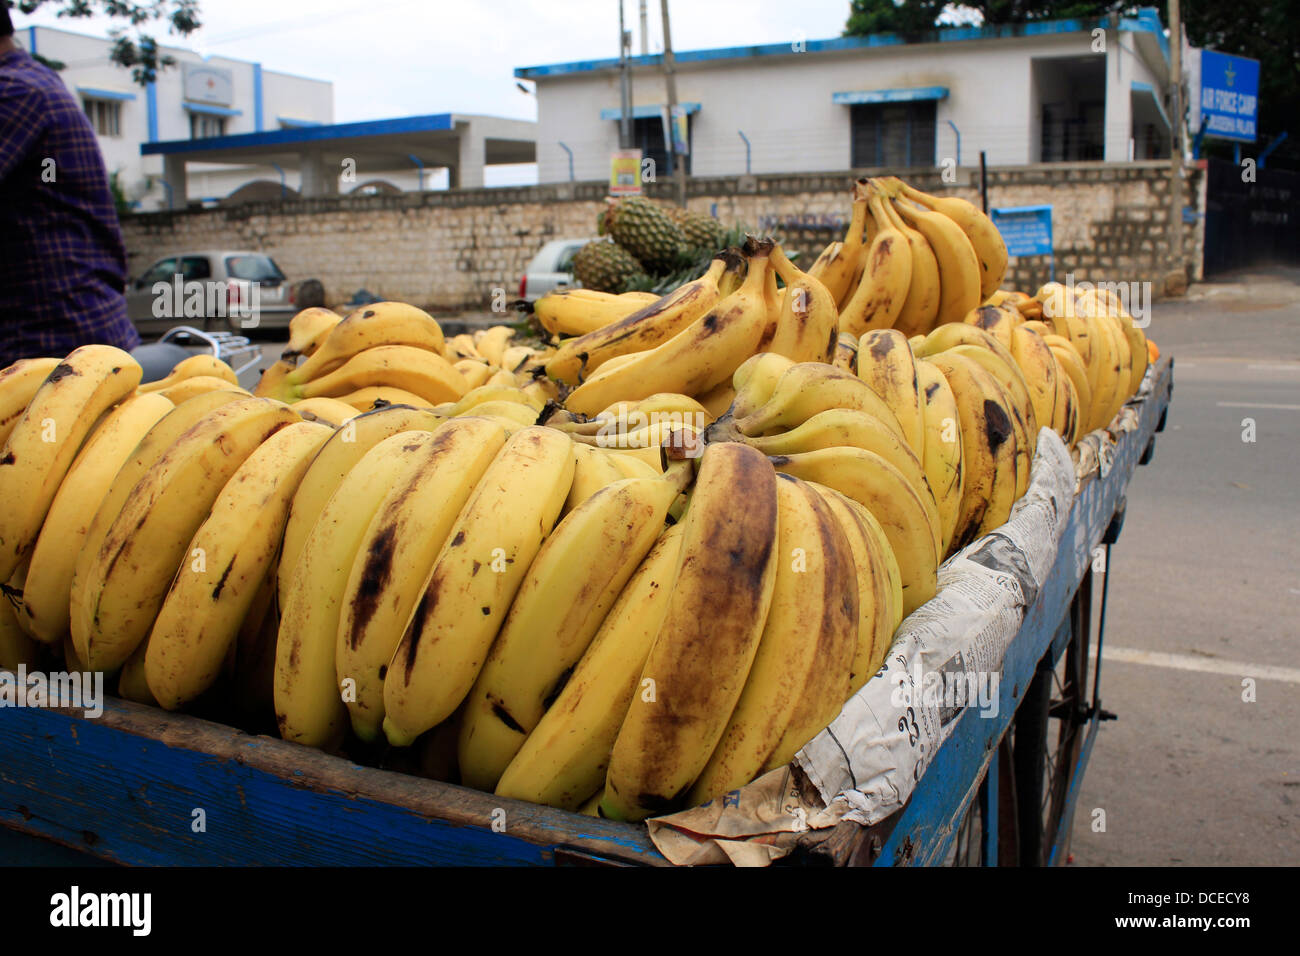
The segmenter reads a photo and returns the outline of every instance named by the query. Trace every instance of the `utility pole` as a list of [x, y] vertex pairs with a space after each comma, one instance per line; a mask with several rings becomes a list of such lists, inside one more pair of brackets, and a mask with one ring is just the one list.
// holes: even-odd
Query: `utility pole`
[[1183, 228], [1182, 215], [1184, 200], [1183, 177], [1183, 130], [1182, 77], [1181, 57], [1182, 53], [1182, 33], [1179, 0], [1169, 0], [1170, 36], [1171, 139], [1169, 217], [1168, 241], [1170, 246], [1170, 260], [1173, 268], [1181, 270], [1185, 267], [1182, 245]]
[[639, 8], [640, 16], [640, 53], [642, 57], [648, 56], [648, 0], [640, 0]]
[[686, 203], [686, 179], [684, 158], [675, 154], [673, 145], [674, 115], [677, 104], [677, 93], [675, 77], [675, 63], [672, 49], [668, 0], [661, 0], [661, 7], [664, 45], [663, 66], [667, 89], [669, 130], [666, 144], [673, 163], [676, 199], [677, 203], [684, 207]]
[[620, 86], [621, 92], [620, 149], [627, 149], [631, 147], [632, 140], [631, 123], [631, 88], [629, 54], [629, 37], [624, 24], [624, 0], [619, 0], [619, 37], [621, 78]]

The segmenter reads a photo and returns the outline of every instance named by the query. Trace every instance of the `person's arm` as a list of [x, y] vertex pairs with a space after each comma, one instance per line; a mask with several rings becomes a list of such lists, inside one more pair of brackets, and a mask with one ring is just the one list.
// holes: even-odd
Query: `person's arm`
[[0, 182], [6, 180], [18, 165], [25, 160], [44, 133], [49, 120], [48, 111], [43, 108], [43, 96], [40, 91], [8, 78], [0, 78]]

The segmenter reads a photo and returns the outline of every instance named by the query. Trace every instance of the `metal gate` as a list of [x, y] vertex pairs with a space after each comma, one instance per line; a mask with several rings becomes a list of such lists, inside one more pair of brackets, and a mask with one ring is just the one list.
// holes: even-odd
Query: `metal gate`
[[[1252, 173], [1229, 161], [1209, 158], [1207, 173], [1206, 213], [1203, 270], [1207, 277], [1233, 269], [1266, 264], [1300, 265], [1300, 173], [1281, 170], [1255, 168]], [[1253, 175], [1253, 182], [1244, 178]]]

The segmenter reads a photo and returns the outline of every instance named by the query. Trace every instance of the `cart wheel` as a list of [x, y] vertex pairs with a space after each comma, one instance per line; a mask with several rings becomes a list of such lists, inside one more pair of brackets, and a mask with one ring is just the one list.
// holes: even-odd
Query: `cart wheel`
[[1087, 572], [1073, 600], [1068, 615], [1071, 639], [1055, 668], [1045, 656], [1014, 718], [1014, 766], [1020, 865], [1025, 866], [1047, 866], [1059, 834], [1064, 830], [1064, 847], [1068, 850], [1070, 819], [1064, 819], [1069, 786], [1078, 762], [1087, 721], [1087, 670], [1091, 612], [1092, 571]]

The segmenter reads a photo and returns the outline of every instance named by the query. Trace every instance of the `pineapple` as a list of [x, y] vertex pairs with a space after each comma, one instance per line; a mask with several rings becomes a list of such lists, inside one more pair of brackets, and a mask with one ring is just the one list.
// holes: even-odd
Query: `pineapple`
[[691, 211], [675, 205], [666, 206], [666, 211], [683, 233], [687, 245], [693, 254], [706, 254], [711, 256], [725, 245], [725, 230], [719, 220], [711, 216]]
[[645, 271], [641, 263], [616, 243], [607, 239], [597, 239], [586, 244], [574, 255], [573, 264], [574, 275], [584, 288], [613, 293], [622, 293], [630, 283], [644, 277]]
[[610, 235], [614, 241], [655, 274], [663, 274], [679, 266], [687, 251], [688, 243], [681, 229], [658, 205], [643, 197], [629, 197], [618, 201], [610, 200], [603, 221], [604, 233]]

